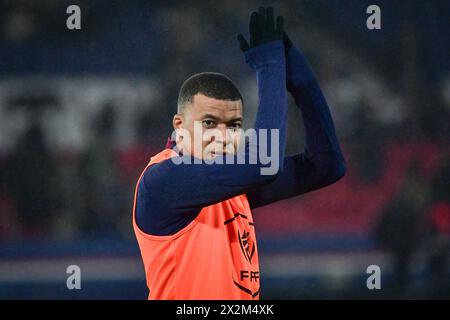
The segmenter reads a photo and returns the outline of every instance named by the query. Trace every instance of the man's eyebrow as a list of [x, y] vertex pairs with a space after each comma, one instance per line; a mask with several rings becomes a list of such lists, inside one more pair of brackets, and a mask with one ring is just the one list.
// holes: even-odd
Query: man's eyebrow
[[210, 118], [214, 120], [221, 120], [220, 118], [214, 115], [207, 113], [203, 115], [202, 118], [203, 119]]
[[235, 117], [237, 118], [233, 118], [228, 122], [232, 122], [241, 121], [244, 119], [241, 117]]
[[[202, 119], [210, 118], [216, 121], [221, 121], [222, 119], [214, 115], [208, 113], [204, 115], [203, 114]], [[242, 121], [244, 119], [240, 116], [235, 118], [230, 119], [227, 123], [229, 123], [238, 121]]]

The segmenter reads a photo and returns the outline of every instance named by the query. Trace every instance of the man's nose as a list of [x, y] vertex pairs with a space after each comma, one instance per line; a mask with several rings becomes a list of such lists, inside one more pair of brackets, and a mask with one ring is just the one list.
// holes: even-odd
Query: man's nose
[[231, 140], [231, 136], [230, 131], [225, 124], [219, 124], [217, 128], [218, 130], [217, 135], [214, 136], [214, 139], [216, 143], [222, 143], [225, 147]]

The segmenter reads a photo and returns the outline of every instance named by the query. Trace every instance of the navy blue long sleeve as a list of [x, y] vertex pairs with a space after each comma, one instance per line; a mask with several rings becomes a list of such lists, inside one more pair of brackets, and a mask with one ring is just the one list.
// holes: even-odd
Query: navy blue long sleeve
[[267, 185], [258, 187], [248, 192], [247, 197], [252, 208], [263, 206], [281, 200], [292, 197], [330, 185], [345, 175], [346, 165], [338, 141], [329, 108], [314, 74], [307, 61], [300, 51], [289, 42], [286, 49], [287, 86], [301, 112], [305, 130], [305, 147], [302, 153], [293, 156], [289, 156], [284, 159], [284, 168], [274, 181]]
[[[236, 154], [234, 165], [210, 164], [190, 164], [184, 163], [176, 164], [170, 159], [161, 162], [151, 166], [145, 171], [138, 187], [136, 214], [136, 220], [139, 227], [147, 233], [157, 235], [166, 235], [173, 234], [187, 225], [195, 218], [203, 207], [219, 202], [269, 183], [275, 180], [277, 175], [261, 175], [261, 169], [265, 166], [259, 161], [255, 164], [247, 163], [238, 165]], [[279, 129], [279, 142], [280, 147], [278, 161], [280, 168], [279, 172], [283, 171], [286, 128], [287, 104], [286, 81], [286, 60], [282, 41], [275, 41], [255, 47], [245, 52], [246, 61], [256, 72], [258, 88], [258, 111], [254, 129]], [[250, 149], [247, 143], [245, 151], [252, 153], [258, 150]]]

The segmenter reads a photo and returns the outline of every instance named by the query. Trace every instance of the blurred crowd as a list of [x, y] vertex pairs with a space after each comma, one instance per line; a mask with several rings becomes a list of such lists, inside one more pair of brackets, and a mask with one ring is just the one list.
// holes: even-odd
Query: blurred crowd
[[[250, 126], [256, 111], [256, 89], [254, 76], [246, 69], [235, 38], [236, 33], [246, 31], [248, 14], [258, 3], [195, 1], [189, 3], [130, 1], [77, 1], [82, 10], [82, 31], [68, 31], [65, 27], [65, 1], [47, 1], [2, 0], [0, 4], [0, 150], [0, 241], [56, 239], [68, 240], [105, 237], [132, 239], [131, 218], [134, 184], [150, 156], [162, 149], [171, 130], [171, 117], [175, 111], [178, 88], [189, 75], [202, 71], [214, 71], [226, 73], [239, 84], [245, 100], [246, 125]], [[394, 254], [400, 288], [406, 281], [408, 266], [413, 253], [420, 248], [428, 251], [437, 284], [448, 260], [450, 228], [450, 155], [449, 151], [450, 75], [448, 68], [448, 44], [440, 40], [448, 23], [448, 5], [437, 1], [434, 6], [412, 2], [409, 9], [380, 0], [380, 5], [384, 11], [383, 29], [372, 34], [365, 30], [364, 1], [355, 6], [336, 1], [286, 2], [274, 5], [278, 13], [285, 15], [290, 36], [302, 49], [314, 68], [330, 105], [350, 169], [349, 174], [334, 189], [349, 210], [342, 213], [342, 207], [331, 208], [334, 212], [309, 216], [338, 234], [347, 217], [355, 217], [350, 233], [366, 233], [374, 237], [379, 245]], [[293, 106], [290, 111], [289, 130], [303, 130], [297, 111]], [[294, 153], [302, 148], [303, 141], [290, 139], [287, 150]], [[262, 234], [283, 230], [262, 226]], [[295, 209], [302, 206], [302, 197], [295, 199]], [[423, 19], [414, 19], [419, 11]], [[364, 207], [356, 201], [365, 199]], [[336, 212], [344, 217], [335, 220]], [[360, 193], [367, 189], [367, 197]]]

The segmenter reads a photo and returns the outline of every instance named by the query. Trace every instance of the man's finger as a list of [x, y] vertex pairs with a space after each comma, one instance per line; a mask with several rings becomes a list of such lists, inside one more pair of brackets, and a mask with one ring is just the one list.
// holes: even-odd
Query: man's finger
[[289, 50], [293, 45], [292, 41], [291, 40], [288, 36], [286, 32], [283, 32], [283, 41], [286, 49]]
[[250, 16], [249, 27], [250, 41], [252, 46], [256, 38], [259, 38], [260, 34], [259, 36], [258, 19], [258, 13], [255, 11], [253, 11]]
[[274, 11], [273, 7], [267, 7], [266, 12], [266, 26], [268, 29], [269, 30], [274, 30]]
[[240, 45], [240, 49], [244, 52], [249, 49], [249, 45], [245, 38], [242, 34], [239, 34], [237, 37], [238, 41]]
[[284, 18], [282, 16], [278, 16], [276, 22], [276, 32], [281, 36], [283, 35], [284, 31]]
[[261, 33], [265, 31], [266, 17], [266, 9], [263, 7], [259, 7], [258, 12], [258, 27]]

